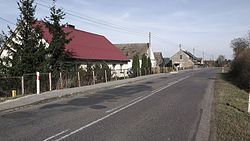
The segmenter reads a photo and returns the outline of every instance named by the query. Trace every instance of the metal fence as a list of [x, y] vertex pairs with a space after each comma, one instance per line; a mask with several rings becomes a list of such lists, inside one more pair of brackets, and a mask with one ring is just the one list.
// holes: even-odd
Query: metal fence
[[145, 75], [161, 73], [166, 73], [172, 71], [172, 68], [157, 68], [149, 70], [145, 69], [141, 69], [133, 70], [129, 69], [115, 70], [107, 70], [87, 71], [81, 70], [77, 72], [71, 72], [49, 73], [39, 73], [38, 77], [36, 73], [26, 74], [22, 75], [24, 76], [18, 77], [0, 78], [0, 97], [8, 97], [12, 96], [12, 91], [15, 90], [17, 95], [32, 94], [36, 94], [38, 90], [37, 89], [37, 80], [39, 80], [39, 93], [55, 90], [60, 89], [78, 87], [89, 85], [93, 85], [99, 83], [103, 83], [111, 81], [115, 81], [121, 79], [125, 79], [133, 77], [137, 77]]
[[22, 78], [20, 77], [11, 77], [7, 78], [0, 78], [0, 97], [9, 97], [11, 96], [11, 92], [12, 90], [16, 90], [16, 92], [20, 94], [21, 92], [22, 94]]

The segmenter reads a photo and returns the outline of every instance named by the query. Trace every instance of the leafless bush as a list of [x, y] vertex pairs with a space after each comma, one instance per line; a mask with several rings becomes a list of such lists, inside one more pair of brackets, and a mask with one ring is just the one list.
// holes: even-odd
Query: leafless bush
[[243, 50], [245, 51], [241, 51], [235, 58], [231, 66], [231, 73], [238, 82], [240, 86], [244, 87], [245, 88], [249, 86], [250, 86], [250, 48], [247, 48]]

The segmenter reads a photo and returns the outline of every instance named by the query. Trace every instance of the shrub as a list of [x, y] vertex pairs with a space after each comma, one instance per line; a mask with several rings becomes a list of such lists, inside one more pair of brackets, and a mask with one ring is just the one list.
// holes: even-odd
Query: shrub
[[231, 75], [236, 79], [238, 83], [241, 87], [246, 88], [250, 86], [250, 48], [247, 48], [236, 56], [231, 66]]

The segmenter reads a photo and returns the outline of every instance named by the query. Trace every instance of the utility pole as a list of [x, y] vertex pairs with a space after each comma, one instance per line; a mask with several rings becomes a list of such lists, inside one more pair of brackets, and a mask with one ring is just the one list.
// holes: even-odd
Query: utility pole
[[148, 57], [152, 58], [151, 57], [151, 52], [150, 54], [151, 48], [151, 32], [149, 32], [149, 48]]
[[203, 50], [203, 61], [205, 58], [205, 54]]
[[149, 46], [151, 46], [151, 32], [149, 32]]
[[[183, 66], [182, 65], [182, 60], [183, 58], [182, 51], [181, 47], [182, 49], [182, 45], [180, 44], [179, 43], [180, 52], [179, 63], [179, 67]], [[176, 66], [177, 71], [176, 69], [177, 73], [179, 69], [177, 66]]]
[[155, 67], [156, 65], [155, 57], [154, 56], [152, 46], [152, 41], [151, 32], [149, 32], [149, 43], [148, 56], [149, 57], [151, 61], [152, 67]]
[[195, 56], [195, 48], [193, 48], [193, 56]]

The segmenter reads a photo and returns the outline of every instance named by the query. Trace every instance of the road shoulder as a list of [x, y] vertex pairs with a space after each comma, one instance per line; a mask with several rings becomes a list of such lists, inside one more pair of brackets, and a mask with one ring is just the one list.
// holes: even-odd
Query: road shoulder
[[214, 80], [210, 78], [210, 80], [208, 82], [208, 86], [206, 90], [206, 92], [203, 99], [201, 103], [201, 115], [200, 120], [197, 131], [195, 139], [197, 141], [208, 141], [210, 137], [211, 129], [211, 125], [212, 107], [214, 99], [214, 88], [215, 82]]

